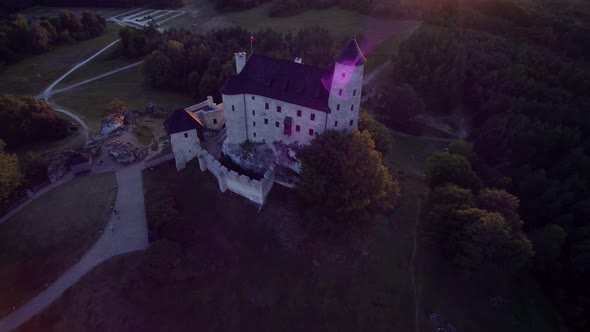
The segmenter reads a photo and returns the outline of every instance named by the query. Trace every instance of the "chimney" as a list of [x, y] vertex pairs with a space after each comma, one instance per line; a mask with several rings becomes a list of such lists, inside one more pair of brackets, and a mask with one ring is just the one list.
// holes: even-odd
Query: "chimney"
[[246, 52], [238, 52], [240, 53], [235, 53], [236, 69], [237, 74], [239, 74], [242, 70], [244, 67], [246, 63]]
[[211, 107], [214, 107], [215, 105], [213, 101], [213, 97], [211, 96], [207, 96], [207, 105]]
[[302, 58], [300, 57], [296, 57], [294, 60], [295, 63], [302, 64], [303, 62], [302, 63]]

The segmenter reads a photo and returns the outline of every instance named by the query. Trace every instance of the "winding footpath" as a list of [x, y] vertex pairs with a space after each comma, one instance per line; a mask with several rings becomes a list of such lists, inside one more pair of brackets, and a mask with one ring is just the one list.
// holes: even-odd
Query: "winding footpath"
[[[72, 266], [68, 269], [42, 292], [17, 309], [0, 319], [0, 332], [13, 330], [26, 321], [43, 310], [57, 299], [70, 287], [76, 283], [87, 273], [96, 266], [114, 256], [148, 248], [148, 230], [145, 212], [142, 177], [141, 172], [144, 167], [143, 163], [126, 166], [119, 165], [106, 156], [102, 156], [105, 164], [93, 166], [92, 173], [110, 172], [114, 170], [117, 182], [117, 195], [114, 209], [119, 211], [118, 215], [112, 213], [108, 222], [100, 237], [88, 251]], [[50, 97], [53, 89], [58, 83], [70, 74], [118, 42], [116, 40], [89, 58], [74, 67], [49, 86], [39, 97], [45, 99], [51, 103]], [[52, 103], [51, 105], [58, 111], [74, 118], [85, 130], [86, 141], [88, 141], [88, 128], [86, 124], [79, 116]], [[74, 177], [69, 174], [56, 185], [52, 185], [50, 190]], [[33, 198], [40, 196], [42, 192]], [[103, 75], [97, 79], [107, 76]]]
[[415, 332], [419, 332], [419, 319], [418, 315], [419, 309], [419, 302], [417, 294], [416, 279], [415, 274], [416, 276], [416, 262], [415, 264], [417, 249], [417, 235], [420, 218], [421, 205], [421, 201], [422, 200], [418, 199], [415, 228], [414, 232], [413, 241], [413, 246], [410, 269], [411, 279], [415, 309]]

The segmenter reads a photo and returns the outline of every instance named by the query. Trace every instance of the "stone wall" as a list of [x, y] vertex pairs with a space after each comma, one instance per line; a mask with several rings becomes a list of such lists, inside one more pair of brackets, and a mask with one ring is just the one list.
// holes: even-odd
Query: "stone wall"
[[196, 129], [190, 129], [192, 130], [181, 132], [175, 133], [171, 135], [171, 142], [172, 148], [176, 163], [177, 170], [181, 170], [185, 168], [186, 163], [193, 159], [197, 156], [197, 148], [200, 148], [200, 142], [197, 133]]
[[204, 149], [199, 146], [197, 148], [197, 158], [201, 171], [209, 170], [218, 180], [219, 189], [223, 192], [229, 190], [250, 200], [260, 205], [264, 204], [265, 200], [273, 185], [275, 172], [275, 166], [273, 165], [266, 171], [262, 179], [258, 180], [250, 178], [228, 169], [224, 166]]

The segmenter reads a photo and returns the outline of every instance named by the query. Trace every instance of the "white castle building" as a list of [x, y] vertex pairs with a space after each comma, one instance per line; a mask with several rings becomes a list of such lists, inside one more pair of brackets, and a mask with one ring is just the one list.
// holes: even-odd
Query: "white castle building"
[[333, 64], [326, 68], [303, 64], [299, 58], [293, 62], [253, 54], [247, 59], [244, 52], [235, 54], [237, 75], [227, 79], [221, 90], [223, 104], [215, 104], [211, 97], [199, 104], [176, 111], [163, 123], [171, 139], [172, 150], [178, 171], [185, 168], [186, 163], [196, 158], [202, 171], [209, 170], [217, 179], [221, 191], [230, 190], [259, 204], [263, 204], [274, 182], [284, 183], [275, 178], [275, 165], [271, 164], [260, 179], [253, 179], [224, 167], [211, 153], [211, 141], [218, 149], [221, 142], [226, 146], [237, 146], [246, 141], [265, 143], [270, 147], [275, 143], [302, 145], [308, 144], [315, 136], [329, 129], [350, 131], [357, 128], [358, 124], [364, 65], [367, 61], [354, 38], [335, 56]]
[[358, 122], [365, 58], [354, 37], [336, 56], [332, 65], [326, 68], [303, 64], [299, 58], [294, 61], [287, 61], [253, 54], [247, 60], [244, 52], [235, 54], [237, 75], [227, 79], [221, 90], [223, 101], [225, 121], [227, 128], [227, 143], [240, 143], [247, 141], [272, 143], [276, 141], [287, 143], [307, 144], [317, 135], [329, 129], [350, 131], [357, 128]]

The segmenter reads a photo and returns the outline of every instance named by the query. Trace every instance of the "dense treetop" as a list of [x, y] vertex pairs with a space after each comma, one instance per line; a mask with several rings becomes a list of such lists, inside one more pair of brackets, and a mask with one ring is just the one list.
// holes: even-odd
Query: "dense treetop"
[[11, 149], [27, 143], [58, 139], [67, 136], [69, 124], [46, 102], [42, 100], [38, 100], [31, 96], [16, 97], [11, 95], [0, 96], [0, 137]]
[[327, 231], [345, 230], [345, 226], [366, 224], [374, 214], [389, 211], [395, 206], [400, 195], [399, 183], [392, 177], [387, 167], [383, 165], [381, 154], [375, 150], [375, 145], [368, 131], [359, 131], [355, 130], [351, 132], [328, 130], [315, 138], [310, 144], [302, 147], [298, 154], [301, 164], [301, 180], [297, 188], [307, 210], [311, 212], [310, 217], [311, 221], [320, 228]]
[[[390, 84], [397, 87], [408, 85], [424, 103], [426, 111], [437, 115], [462, 114], [471, 120], [472, 126], [469, 140], [473, 142], [473, 153], [465, 155], [465, 146], [458, 145], [448, 149], [467, 157], [484, 186], [507, 190], [519, 197], [519, 201], [508, 199], [496, 190], [481, 190], [478, 200], [487, 203], [476, 208], [495, 209], [512, 227], [521, 220], [506, 210], [517, 206], [524, 222], [524, 232], [533, 242], [533, 248], [537, 253], [533, 264], [537, 275], [558, 303], [571, 327], [579, 331], [588, 329], [590, 310], [590, 245], [590, 171], [590, 82], [590, 69], [587, 50], [590, 43], [589, 6], [578, 2], [574, 5], [547, 1], [527, 3], [500, 0], [458, 4], [446, 3], [424, 15], [427, 22], [401, 45], [390, 75]], [[471, 173], [458, 158], [440, 153], [433, 159], [464, 169], [463, 175]], [[496, 221], [497, 217], [487, 217], [486, 227], [500, 235], [504, 232]], [[445, 171], [435, 177], [446, 182], [456, 175]], [[383, 101], [383, 110], [393, 109], [392, 97]], [[469, 234], [474, 236], [481, 230], [471, 229]], [[550, 265], [552, 273], [545, 273]]]
[[0, 65], [13, 63], [18, 61], [24, 57], [27, 53], [42, 53], [47, 51], [51, 47], [61, 44], [74, 42], [96, 37], [102, 35], [106, 30], [106, 20], [101, 16], [85, 10], [80, 18], [70, 11], [64, 10], [59, 16], [48, 18], [43, 18], [39, 21], [31, 24], [23, 15], [17, 15], [10, 19], [4, 20], [0, 20]]

